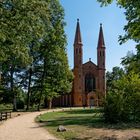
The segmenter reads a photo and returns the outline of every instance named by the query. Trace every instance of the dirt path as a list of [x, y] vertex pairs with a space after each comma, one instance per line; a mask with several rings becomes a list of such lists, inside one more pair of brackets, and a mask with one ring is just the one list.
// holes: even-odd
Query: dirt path
[[45, 113], [45, 111], [41, 112], [36, 112], [23, 115], [10, 119], [5, 122], [1, 125], [0, 126], [0, 140], [56, 140], [56, 138], [51, 135], [44, 129], [40, 127], [39, 126], [38, 124], [34, 122], [35, 117], [40, 114]]

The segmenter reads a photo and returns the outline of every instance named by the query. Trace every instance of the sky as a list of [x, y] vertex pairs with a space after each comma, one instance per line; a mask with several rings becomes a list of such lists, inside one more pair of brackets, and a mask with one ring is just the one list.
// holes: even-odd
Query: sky
[[119, 35], [123, 35], [125, 33], [123, 30], [124, 25], [127, 23], [125, 19], [124, 10], [117, 7], [115, 3], [112, 4], [106, 7], [100, 7], [100, 4], [94, 0], [60, 0], [60, 2], [64, 9], [65, 13], [65, 17], [66, 25], [65, 30], [67, 37], [67, 49], [69, 64], [70, 68], [73, 68], [73, 46], [75, 34], [77, 19], [78, 17], [80, 21], [80, 26], [82, 39], [83, 47], [83, 63], [87, 62], [90, 58], [96, 65], [97, 63], [97, 44], [98, 40], [100, 23], [102, 23], [103, 27], [104, 37], [106, 49], [106, 69], [107, 71], [111, 71], [113, 67], [118, 66], [120, 66], [121, 60], [121, 58], [125, 56], [128, 52], [129, 51], [133, 51], [135, 54], [135, 44], [133, 41], [129, 41], [123, 45], [119, 45], [118, 39]]

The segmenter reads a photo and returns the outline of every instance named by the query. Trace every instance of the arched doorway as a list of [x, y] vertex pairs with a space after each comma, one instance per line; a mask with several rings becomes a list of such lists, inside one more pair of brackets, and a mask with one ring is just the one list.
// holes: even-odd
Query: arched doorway
[[90, 108], [91, 107], [95, 106], [94, 105], [94, 98], [92, 96], [89, 101]]

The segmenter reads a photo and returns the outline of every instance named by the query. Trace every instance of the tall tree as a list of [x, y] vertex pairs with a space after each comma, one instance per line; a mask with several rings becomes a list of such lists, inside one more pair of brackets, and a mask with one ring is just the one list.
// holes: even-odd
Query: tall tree
[[[72, 77], [72, 73], [69, 69], [66, 51], [66, 36], [64, 30], [65, 23], [64, 20], [64, 11], [58, 0], [41, 0], [3, 0], [0, 4], [0, 10], [1, 14], [0, 23], [0, 27], [3, 27], [0, 33], [0, 57], [0, 64], [2, 68], [2, 74], [4, 78], [3, 82], [5, 82], [6, 88], [10, 88], [11, 92], [13, 95], [14, 104], [13, 105], [13, 110], [16, 110], [16, 95], [14, 91], [14, 87], [21, 86], [27, 88], [27, 110], [29, 109], [29, 105], [31, 90], [35, 89], [37, 93], [40, 91], [38, 103], [39, 101], [39, 108], [43, 95], [46, 95], [49, 99], [54, 97], [54, 92], [58, 94], [68, 92], [71, 88]], [[47, 93], [48, 89], [51, 92]]]
[[43, 72], [41, 76], [41, 87], [39, 103], [38, 108], [39, 110], [39, 108], [41, 100], [45, 92], [45, 97], [47, 97], [50, 102], [49, 101], [50, 105], [49, 105], [51, 108], [51, 100], [55, 97], [62, 93], [70, 91], [72, 84], [72, 73], [69, 69], [66, 51], [66, 36], [64, 30], [65, 23], [64, 20], [64, 11], [58, 0], [53, 0], [55, 1], [50, 1], [50, 11], [49, 11], [51, 16], [50, 17], [51, 27], [50, 25], [48, 36], [43, 40], [43, 44], [40, 49], [41, 56], [42, 58], [43, 68]]
[[137, 53], [135, 54], [132, 52], [128, 52], [126, 56], [122, 58], [122, 63], [121, 61], [122, 64], [128, 72], [133, 71], [136, 73], [138, 73], [140, 76], [140, 47], [137, 46], [136, 49]]
[[[24, 68], [29, 65], [32, 61], [32, 56], [29, 55], [29, 47], [32, 42], [35, 42], [36, 45], [40, 45], [41, 43], [39, 40], [45, 37], [47, 33], [47, 30], [46, 30], [48, 26], [45, 26], [49, 23], [48, 20], [49, 15], [48, 10], [49, 9], [48, 4], [49, 0], [45, 0], [41, 1], [37, 0], [2, 0], [0, 3], [0, 28], [1, 26], [0, 35], [0, 64], [2, 67], [2, 72], [6, 70], [7, 70], [7, 76], [8, 76], [10, 80], [8, 85], [10, 85], [11, 92], [13, 95], [14, 102], [13, 106], [13, 110], [16, 110], [16, 97], [13, 91], [14, 85], [14, 80], [15, 76], [14, 76], [18, 68]], [[4, 64], [5, 65], [7, 65], [5, 70]]]
[[120, 79], [122, 78], [122, 77], [125, 73], [125, 72], [122, 68], [118, 67], [113, 67], [112, 72], [109, 72], [109, 70], [106, 74], [106, 80], [107, 92], [113, 90], [115, 87], [115, 82]]

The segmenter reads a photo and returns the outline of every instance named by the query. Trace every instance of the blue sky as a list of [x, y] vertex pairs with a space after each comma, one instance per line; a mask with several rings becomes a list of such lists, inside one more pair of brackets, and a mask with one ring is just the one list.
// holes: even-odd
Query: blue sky
[[81, 33], [82, 37], [83, 47], [83, 63], [87, 62], [90, 58], [96, 65], [97, 61], [97, 54], [96, 50], [97, 46], [99, 31], [99, 26], [101, 22], [103, 25], [104, 36], [106, 47], [106, 67], [107, 71], [111, 71], [114, 66], [120, 66], [121, 58], [125, 56], [126, 56], [127, 52], [131, 51], [135, 52], [135, 44], [133, 41], [129, 41], [126, 43], [120, 46], [118, 42], [118, 36], [124, 34], [123, 27], [126, 23], [124, 12], [124, 10], [119, 8], [114, 4], [104, 7], [101, 8], [99, 3], [94, 0], [59, 0], [62, 5], [65, 11], [65, 20], [67, 24], [65, 28], [68, 43], [67, 48], [68, 57], [70, 68], [73, 68], [73, 45], [76, 27], [77, 18], [81, 19], [80, 20]]

